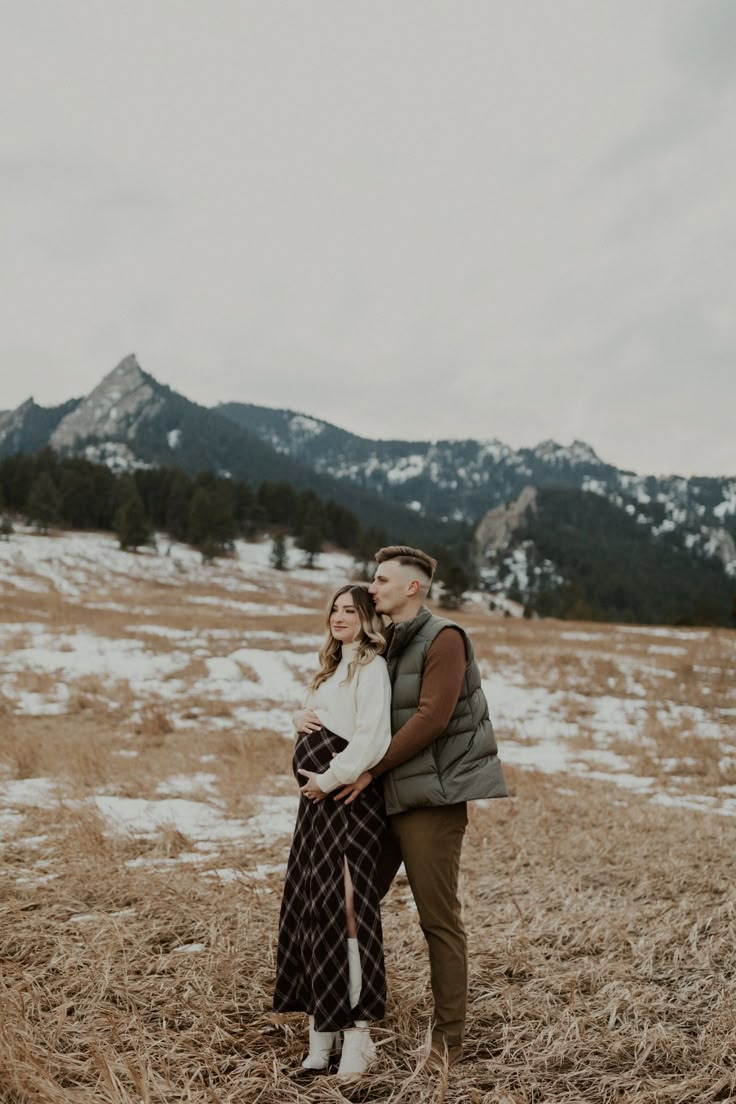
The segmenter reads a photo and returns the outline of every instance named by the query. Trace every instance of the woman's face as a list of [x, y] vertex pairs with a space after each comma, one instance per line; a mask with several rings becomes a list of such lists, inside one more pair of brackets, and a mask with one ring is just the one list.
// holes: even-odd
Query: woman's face
[[350, 591], [337, 596], [333, 605], [329, 620], [330, 630], [334, 638], [343, 643], [353, 643], [361, 628], [359, 616]]

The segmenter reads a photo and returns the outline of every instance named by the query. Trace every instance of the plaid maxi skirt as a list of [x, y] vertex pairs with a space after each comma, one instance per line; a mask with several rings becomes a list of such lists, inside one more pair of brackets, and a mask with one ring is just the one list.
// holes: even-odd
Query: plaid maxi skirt
[[[353, 1027], [356, 1020], [375, 1020], [383, 1018], [386, 992], [380, 905], [375, 883], [376, 864], [385, 839], [387, 825], [381, 784], [370, 784], [351, 805], [328, 796], [315, 804], [302, 795], [286, 874], [279, 924], [276, 979], [273, 1006], [279, 1012], [300, 1011], [315, 1015], [315, 1030], [329, 1032]], [[348, 746], [346, 741], [323, 727], [319, 732], [301, 734], [294, 750], [293, 769], [300, 786], [306, 781], [296, 772], [301, 768], [322, 773], [330, 764], [333, 754]], [[344, 872], [345, 857], [351, 874], [363, 986], [357, 1007], [350, 1007]]]

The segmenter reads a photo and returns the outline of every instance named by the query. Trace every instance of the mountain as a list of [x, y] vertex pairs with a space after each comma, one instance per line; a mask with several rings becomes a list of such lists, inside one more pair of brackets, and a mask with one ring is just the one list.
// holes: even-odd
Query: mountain
[[565, 446], [549, 439], [533, 447], [514, 449], [499, 440], [382, 441], [365, 438], [300, 412], [229, 402], [212, 409], [195, 404], [143, 371], [134, 355], [129, 355], [86, 396], [48, 410], [29, 400], [14, 411], [0, 413], [0, 457], [49, 445], [62, 454], [80, 454], [118, 470], [154, 466], [179, 467], [191, 473], [208, 470], [255, 484], [284, 481], [350, 508], [364, 527], [381, 527], [392, 541], [445, 549], [465, 563], [470, 559], [489, 590], [511, 593], [530, 609], [562, 616], [727, 623], [736, 575], [736, 479], [641, 475], [609, 465], [584, 441]]
[[567, 447], [548, 440], [532, 448], [513, 449], [499, 440], [379, 441], [359, 437], [321, 420], [287, 410], [275, 410], [250, 404], [228, 403], [216, 408], [231, 420], [269, 443], [276, 451], [312, 466], [316, 472], [328, 471], [337, 479], [374, 492], [387, 502], [401, 504], [422, 515], [435, 515], [477, 525], [490, 510], [515, 502], [526, 487], [567, 488], [600, 497], [630, 518], [656, 541], [678, 532], [693, 555], [720, 558], [729, 572], [736, 574], [736, 555], [731, 537], [736, 531], [736, 478], [656, 477], [620, 470], [600, 459], [591, 447], [580, 440]]
[[367, 488], [364, 492], [334, 479], [328, 472], [318, 471], [282, 450], [275, 450], [271, 444], [218, 411], [201, 406], [162, 384], [142, 369], [133, 353], [122, 360], [87, 396], [47, 412], [29, 400], [14, 411], [0, 415], [0, 457], [20, 451], [34, 452], [47, 444], [61, 454], [78, 454], [118, 471], [151, 466], [175, 466], [191, 473], [208, 470], [254, 483], [285, 481], [300, 489], [311, 488], [324, 499], [332, 499], [357, 513], [364, 525], [380, 527], [394, 538], [434, 544], [457, 540], [459, 526], [443, 524], [438, 518], [420, 518], [400, 503], [386, 504]]

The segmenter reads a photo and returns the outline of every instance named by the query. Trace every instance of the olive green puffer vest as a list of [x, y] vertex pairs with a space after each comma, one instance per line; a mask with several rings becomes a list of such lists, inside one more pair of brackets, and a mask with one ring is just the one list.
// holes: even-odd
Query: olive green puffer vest
[[434, 616], [424, 605], [412, 621], [398, 623], [389, 630], [389, 645], [385, 655], [392, 683], [391, 733], [395, 733], [418, 709], [425, 657], [432, 642], [442, 629], [452, 626], [462, 634], [466, 652], [466, 667], [463, 685], [457, 704], [445, 732], [411, 759], [388, 772], [384, 779], [384, 791], [387, 813], [393, 814], [422, 806], [442, 806], [473, 799], [508, 796], [478, 667], [470, 640], [462, 628], [451, 621]]

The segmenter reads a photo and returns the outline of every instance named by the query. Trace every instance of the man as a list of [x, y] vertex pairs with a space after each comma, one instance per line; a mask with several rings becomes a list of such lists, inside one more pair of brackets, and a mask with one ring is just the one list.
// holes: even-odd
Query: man
[[461, 1056], [467, 1003], [467, 948], [457, 891], [461, 848], [467, 821], [467, 800], [508, 796], [480, 677], [471, 642], [462, 627], [431, 614], [425, 603], [437, 562], [423, 551], [406, 546], [390, 546], [377, 551], [375, 579], [369, 588], [377, 611], [388, 618], [386, 658], [392, 683], [392, 741], [381, 762], [335, 796], [351, 801], [375, 778], [382, 778], [390, 831], [378, 871], [379, 893], [384, 896], [403, 860], [428, 948], [435, 1011], [428, 1065], [452, 1064]]

